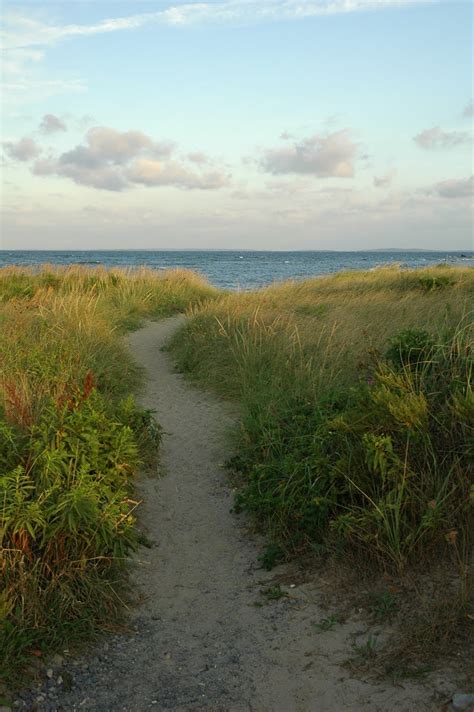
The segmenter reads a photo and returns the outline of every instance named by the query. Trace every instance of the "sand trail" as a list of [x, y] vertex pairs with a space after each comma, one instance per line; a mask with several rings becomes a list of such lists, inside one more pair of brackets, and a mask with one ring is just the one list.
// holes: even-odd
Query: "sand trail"
[[264, 572], [259, 565], [260, 543], [246, 530], [245, 521], [230, 512], [233, 497], [222, 464], [228, 454], [227, 434], [234, 421], [230, 406], [192, 386], [174, 372], [170, 356], [160, 350], [181, 322], [181, 317], [149, 324], [129, 338], [135, 359], [146, 368], [148, 383], [142, 404], [153, 409], [165, 432], [161, 457], [161, 477], [143, 479], [140, 486], [142, 527], [153, 545], [140, 551], [131, 576], [141, 602], [132, 613], [132, 634], [111, 637], [73, 671], [75, 685], [55, 709], [140, 712], [147, 710], [230, 712], [409, 712], [438, 709], [426, 687], [355, 680], [341, 664], [351, 655], [351, 639], [364, 627], [357, 620], [322, 634], [313, 625], [329, 614], [319, 608], [317, 586], [308, 583], [282, 587], [289, 595], [271, 603], [261, 592], [271, 585], [276, 572]]

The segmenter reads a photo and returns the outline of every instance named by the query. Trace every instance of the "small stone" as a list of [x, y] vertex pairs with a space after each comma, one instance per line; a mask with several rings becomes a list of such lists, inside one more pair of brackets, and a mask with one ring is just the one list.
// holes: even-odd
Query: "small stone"
[[52, 669], [49, 669], [46, 671], [46, 675], [50, 680], [53, 676], [53, 671]]
[[451, 704], [454, 710], [461, 710], [465, 711], [474, 709], [474, 694], [457, 693], [453, 695]]
[[62, 664], [64, 660], [63, 656], [59, 654], [55, 654], [52, 658], [52, 662], [56, 665], [58, 666], [62, 665]]
[[62, 685], [63, 681], [63, 678], [60, 674], [57, 679], [57, 683], [58, 685]]

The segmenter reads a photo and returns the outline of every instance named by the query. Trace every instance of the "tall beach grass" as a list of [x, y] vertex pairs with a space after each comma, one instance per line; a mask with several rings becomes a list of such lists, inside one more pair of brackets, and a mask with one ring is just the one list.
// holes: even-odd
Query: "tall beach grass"
[[63, 269], [46, 266], [39, 271], [17, 268], [0, 269], [0, 675], [10, 680], [16, 678], [33, 653], [40, 656], [60, 645], [84, 638], [112, 620], [121, 606], [125, 559], [136, 546], [135, 513], [134, 479], [138, 469], [155, 463], [161, 432], [150, 413], [137, 407], [132, 395], [140, 384], [140, 375], [121, 337], [126, 330], [138, 327], [143, 319], [169, 315], [216, 296], [216, 291], [197, 275], [182, 270], [158, 274], [151, 271], [93, 270], [76, 267]]
[[[449, 635], [458, 629], [452, 619], [470, 626], [467, 610], [472, 600], [473, 464], [474, 446], [474, 399], [472, 394], [474, 277], [472, 270], [441, 267], [407, 272], [396, 267], [342, 274], [292, 283], [276, 284], [257, 292], [228, 295], [190, 311], [188, 323], [170, 345], [180, 369], [204, 385], [242, 403], [242, 418], [235, 444], [235, 455], [228, 464], [242, 476], [235, 507], [250, 512], [267, 536], [269, 546], [265, 560], [270, 564], [284, 556], [316, 554], [391, 577], [431, 577], [441, 566], [449, 605]], [[437, 643], [447, 646], [445, 637]]]

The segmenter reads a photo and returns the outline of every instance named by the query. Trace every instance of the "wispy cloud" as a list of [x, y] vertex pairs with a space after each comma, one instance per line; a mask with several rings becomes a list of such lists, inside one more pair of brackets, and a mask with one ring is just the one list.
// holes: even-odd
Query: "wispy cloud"
[[407, 8], [419, 5], [435, 4], [441, 0], [222, 0], [219, 2], [175, 3], [162, 10], [113, 18], [107, 18], [96, 23], [87, 25], [77, 24], [56, 25], [48, 24], [29, 16], [16, 12], [8, 13], [5, 18], [6, 29], [3, 33], [3, 45], [5, 49], [21, 49], [52, 45], [67, 37], [84, 36], [136, 29], [154, 23], [177, 26], [207, 23], [255, 23], [269, 21], [295, 20], [313, 17], [397, 8]]
[[42, 19], [16, 11], [5, 13], [3, 20], [5, 28], [0, 32], [1, 45], [3, 52], [3, 73], [5, 90], [15, 95], [36, 90], [47, 95], [60, 91], [83, 89], [83, 84], [78, 78], [46, 82], [32, 71], [43, 60], [46, 49], [68, 39], [135, 30], [142, 27], [154, 25], [170, 26], [175, 28], [206, 24], [223, 24], [244, 25], [268, 22], [299, 20], [313, 17], [397, 8], [436, 3], [443, 0], [221, 0], [216, 2], [175, 2], [161, 10], [118, 17], [110, 17], [91, 24], [55, 24], [46, 22]]
[[471, 137], [468, 131], [446, 131], [437, 126], [432, 128], [426, 129], [412, 138], [420, 147], [427, 150], [444, 149], [450, 148], [471, 143]]

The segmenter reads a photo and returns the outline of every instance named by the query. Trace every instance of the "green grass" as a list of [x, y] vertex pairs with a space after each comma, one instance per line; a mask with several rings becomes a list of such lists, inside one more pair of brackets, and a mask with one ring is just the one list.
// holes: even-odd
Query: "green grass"
[[[442, 569], [448, 577], [432, 588], [412, 627], [418, 638], [446, 648], [459, 621], [464, 622], [472, 587], [468, 563], [472, 554], [472, 480], [474, 403], [472, 392], [472, 313], [474, 281], [473, 270], [442, 267], [415, 271], [383, 269], [273, 285], [260, 291], [228, 294], [215, 290], [197, 275], [184, 271], [59, 269], [46, 266], [38, 272], [16, 268], [0, 269], [0, 576], [0, 674], [12, 680], [32, 652], [40, 653], [91, 635], [120, 611], [126, 558], [136, 545], [134, 481], [138, 468], [153, 465], [161, 434], [150, 413], [137, 408], [132, 395], [140, 385], [140, 375], [121, 336], [146, 320], [188, 310], [189, 319], [170, 346], [180, 369], [202, 384], [240, 402], [242, 416], [229, 466], [240, 473], [241, 485], [235, 508], [249, 512], [268, 537], [261, 564], [268, 569], [289, 556], [314, 552], [396, 577]], [[381, 619], [399, 615], [390, 598], [378, 600], [375, 612]], [[406, 640], [398, 644], [404, 655], [420, 647]], [[436, 597], [440, 589], [449, 593], [449, 605]]]
[[235, 509], [249, 511], [266, 534], [272, 549], [298, 555], [313, 551], [396, 576], [442, 566], [455, 582], [449, 589], [457, 610], [465, 612], [472, 590], [468, 564], [472, 551], [474, 400], [472, 390], [474, 273], [468, 269], [440, 267], [426, 270], [406, 271], [395, 268], [346, 273], [294, 283], [277, 284], [260, 291], [227, 295], [190, 311], [190, 318], [170, 346], [180, 369], [202, 384], [241, 403], [242, 419], [235, 437], [235, 454], [228, 465], [241, 475], [241, 485]]
[[8, 267], [0, 271], [0, 577], [0, 677], [15, 681], [32, 652], [44, 654], [60, 645], [87, 638], [105, 624], [111, 624], [121, 607], [125, 581], [124, 562], [136, 546], [134, 481], [138, 468], [153, 467], [162, 433], [150, 414], [136, 406], [132, 394], [140, 384], [140, 374], [132, 361], [121, 335], [144, 320], [172, 314], [216, 296], [216, 291], [195, 274], [174, 270], [158, 275], [147, 270], [133, 271], [44, 268], [38, 272]]

